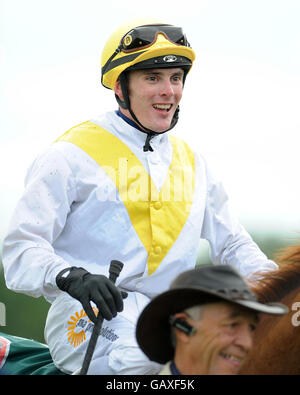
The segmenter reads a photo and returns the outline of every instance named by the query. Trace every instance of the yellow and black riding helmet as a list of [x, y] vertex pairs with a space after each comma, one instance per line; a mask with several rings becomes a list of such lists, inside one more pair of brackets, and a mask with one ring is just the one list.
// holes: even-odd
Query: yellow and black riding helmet
[[[102, 77], [101, 81], [103, 86], [113, 90], [118, 79], [119, 79], [124, 99], [122, 101], [116, 94], [116, 99], [121, 107], [128, 110], [136, 123], [148, 134], [144, 148], [145, 151], [151, 150], [150, 141], [154, 135], [161, 134], [144, 127], [137, 118], [131, 108], [128, 90], [128, 80], [127, 73], [131, 70], [154, 68], [170, 68], [179, 67], [184, 70], [184, 82], [187, 74], [192, 66], [195, 55], [181, 27], [174, 26], [155, 19], [146, 18], [132, 21], [125, 24], [118, 28], [109, 38], [103, 50], [101, 59], [102, 73]], [[179, 112], [179, 106], [174, 115], [169, 128], [165, 132], [173, 128], [177, 124]]]

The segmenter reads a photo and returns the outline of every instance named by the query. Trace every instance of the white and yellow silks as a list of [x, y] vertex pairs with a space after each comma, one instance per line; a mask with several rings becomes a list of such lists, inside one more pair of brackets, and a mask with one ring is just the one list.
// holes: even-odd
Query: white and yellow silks
[[118, 138], [100, 126], [88, 121], [72, 128], [56, 140], [73, 143], [83, 150], [96, 161], [116, 185], [119, 196], [126, 208], [134, 228], [148, 254], [147, 264], [148, 268], [148, 275], [153, 274], [169, 251], [179, 235], [190, 213], [193, 199], [195, 184], [195, 171], [194, 154], [183, 140], [170, 136], [170, 140], [172, 147], [172, 161], [165, 182], [159, 192], [143, 165], [128, 147]]

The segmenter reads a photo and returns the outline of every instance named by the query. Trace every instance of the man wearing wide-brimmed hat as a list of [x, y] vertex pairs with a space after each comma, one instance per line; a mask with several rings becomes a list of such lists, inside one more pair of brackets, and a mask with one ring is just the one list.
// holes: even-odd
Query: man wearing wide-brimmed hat
[[163, 364], [167, 363], [160, 374], [191, 374], [195, 375], [206, 374], [237, 374], [253, 344], [253, 335], [261, 313], [280, 315], [287, 313], [289, 308], [279, 303], [275, 304], [263, 304], [259, 302], [237, 270], [229, 265], [206, 265], [182, 273], [174, 280], [169, 289], [152, 300], [142, 312], [138, 320], [136, 334], [139, 345], [150, 360]]

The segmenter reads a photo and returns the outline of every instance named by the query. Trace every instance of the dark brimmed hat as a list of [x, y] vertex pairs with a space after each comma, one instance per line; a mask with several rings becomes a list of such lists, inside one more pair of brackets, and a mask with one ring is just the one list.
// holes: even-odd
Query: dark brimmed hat
[[242, 306], [259, 313], [264, 313], [276, 315], [281, 315], [286, 314], [289, 310], [285, 305], [278, 303], [261, 304], [257, 298], [249, 288], [239, 272], [230, 265], [204, 265], [182, 273], [171, 284], [169, 290], [157, 296], [145, 307], [140, 316], [137, 323], [136, 334], [137, 341], [141, 349], [150, 359], [159, 363], [165, 363], [173, 359], [174, 351], [171, 341], [171, 335], [169, 319], [171, 315], [182, 311], [193, 306], [214, 302], [227, 301]]

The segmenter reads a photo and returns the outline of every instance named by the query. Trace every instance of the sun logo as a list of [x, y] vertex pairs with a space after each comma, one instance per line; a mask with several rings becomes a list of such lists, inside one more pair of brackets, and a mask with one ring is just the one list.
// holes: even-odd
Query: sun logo
[[[75, 314], [70, 316], [70, 320], [68, 321], [68, 325], [67, 334], [68, 342], [70, 342], [73, 347], [77, 347], [81, 344], [86, 340], [86, 333], [91, 331], [94, 325], [91, 321], [87, 316], [83, 308], [79, 313], [75, 311]], [[97, 312], [98, 314], [98, 309], [92, 308], [97, 316]]]

